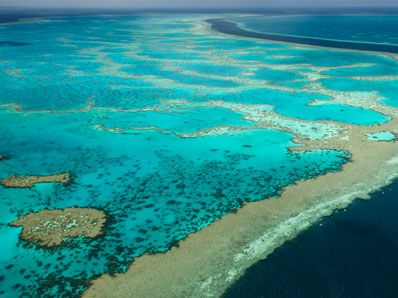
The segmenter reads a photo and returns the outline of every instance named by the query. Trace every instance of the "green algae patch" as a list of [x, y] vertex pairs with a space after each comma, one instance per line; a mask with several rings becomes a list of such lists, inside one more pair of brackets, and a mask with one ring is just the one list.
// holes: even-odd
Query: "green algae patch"
[[61, 245], [66, 240], [70, 238], [82, 237], [89, 238], [94, 238], [102, 233], [102, 229], [107, 219], [106, 214], [101, 210], [90, 208], [65, 208], [67, 209], [44, 210], [37, 212], [30, 213], [11, 223], [10, 225], [23, 228], [21, 239], [43, 247], [52, 247]]
[[2, 180], [1, 184], [5, 187], [10, 188], [29, 188], [33, 187], [36, 183], [59, 183], [66, 184], [70, 183], [71, 179], [71, 175], [68, 173], [62, 173], [60, 174], [51, 175], [45, 176], [12, 176]]

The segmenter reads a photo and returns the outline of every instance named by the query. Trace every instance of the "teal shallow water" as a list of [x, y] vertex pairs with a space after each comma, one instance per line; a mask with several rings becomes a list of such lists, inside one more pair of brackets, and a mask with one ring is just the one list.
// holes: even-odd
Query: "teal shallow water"
[[[39, 293], [53, 293], [67, 291], [67, 287], [59, 290], [55, 285], [67, 286], [65, 277], [81, 280], [103, 272], [117, 272], [125, 269], [129, 261], [142, 253], [164, 251], [177, 240], [212, 222], [224, 214], [239, 207], [243, 201], [257, 200], [277, 193], [285, 184], [330, 170], [335, 170], [346, 158], [345, 154], [332, 151], [317, 151], [300, 154], [289, 153], [285, 148], [291, 144], [291, 135], [271, 130], [244, 132], [230, 136], [213, 136], [197, 138], [179, 138], [156, 132], [137, 132], [133, 135], [117, 134], [95, 131], [86, 126], [88, 116], [33, 115], [27, 119], [22, 115], [17, 116], [8, 114], [1, 117], [11, 124], [14, 119], [12, 134], [8, 130], [0, 129], [4, 137], [2, 151], [11, 158], [1, 162], [2, 173], [5, 177], [15, 173], [24, 174], [34, 173], [47, 174], [70, 170], [76, 178], [72, 186], [44, 185], [28, 190], [3, 189], [1, 195], [2, 208], [15, 215], [45, 208], [62, 208], [70, 206], [90, 206], [105, 210], [112, 218], [103, 236], [94, 240], [74, 241], [72, 246], [51, 250], [34, 248], [19, 244], [3, 250], [6, 263], [15, 265], [7, 273], [5, 286], [23, 285], [33, 287], [29, 277], [36, 276], [44, 278], [53, 272], [57, 277], [54, 283], [35, 290]], [[15, 244], [16, 228], [3, 226], [2, 231], [7, 235], [11, 234]], [[19, 275], [21, 268], [32, 268], [25, 274]], [[4, 217], [2, 224], [7, 224], [13, 216]], [[29, 122], [29, 130], [25, 125]]]
[[372, 133], [368, 134], [368, 138], [371, 140], [378, 141], [387, 141], [392, 142], [396, 140], [396, 135], [390, 132], [378, 132], [376, 133]]
[[398, 79], [388, 80], [385, 81], [381, 80], [367, 81], [353, 80], [349, 78], [345, 77], [338, 77], [336, 78], [324, 79], [320, 80], [320, 83], [327, 88], [340, 91], [373, 91], [377, 92], [380, 97], [382, 102], [388, 105], [398, 107], [398, 100], [397, 96], [398, 90]]
[[[272, 43], [218, 36], [197, 27], [202, 19], [196, 16], [133, 16], [129, 17], [73, 17], [55, 18], [45, 22], [1, 25], [0, 39], [28, 43], [23, 46], [0, 46], [0, 136], [0, 153], [8, 158], [0, 161], [0, 179], [13, 175], [44, 175], [70, 171], [74, 178], [73, 185], [67, 186], [50, 184], [38, 185], [31, 189], [0, 189], [0, 238], [5, 239], [1, 249], [0, 294], [6, 297], [33, 295], [78, 295], [86, 288], [90, 279], [101, 274], [125, 271], [134, 258], [146, 253], [164, 252], [181, 239], [236, 209], [244, 202], [259, 200], [279, 194], [284, 187], [297, 181], [340, 169], [350, 156], [345, 152], [318, 150], [301, 153], [289, 152], [288, 147], [295, 146], [292, 134], [270, 129], [254, 129], [256, 123], [245, 119], [242, 114], [222, 106], [210, 106], [216, 101], [249, 105], [265, 104], [281, 115], [304, 120], [331, 120], [360, 125], [378, 124], [388, 120], [386, 116], [370, 110], [333, 103], [329, 96], [301, 90], [302, 86], [310, 82], [298, 73], [309, 64], [316, 66], [332, 65], [332, 60], [323, 60], [332, 55], [337, 66], [368, 62], [384, 65], [388, 60], [362, 54], [319, 51], [323, 55], [314, 55], [312, 50], [296, 49]], [[18, 240], [20, 229], [7, 225], [21, 215], [46, 208], [64, 208], [72, 206], [100, 208], [106, 212], [110, 219], [102, 236], [94, 239], [76, 239], [61, 247], [53, 249], [39, 248]], [[246, 128], [229, 133], [181, 138], [180, 133], [192, 133], [221, 126]], [[291, 60], [272, 58], [277, 50], [284, 49], [298, 57]], [[267, 70], [269, 63], [279, 65], [298, 64], [289, 70]], [[381, 81], [371, 91], [387, 90], [390, 82]], [[309, 105], [314, 99], [330, 103], [317, 106]], [[345, 78], [352, 84], [361, 88], [361, 83]], [[326, 79], [335, 84], [341, 79]], [[264, 83], [274, 85], [270, 90]]]

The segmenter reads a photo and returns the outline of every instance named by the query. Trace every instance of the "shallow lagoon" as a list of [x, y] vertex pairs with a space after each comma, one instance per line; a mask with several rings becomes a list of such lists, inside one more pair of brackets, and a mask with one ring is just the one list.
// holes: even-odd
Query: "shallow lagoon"
[[[293, 145], [290, 140], [292, 136], [281, 132], [265, 130], [238, 133], [232, 136], [213, 136], [197, 138], [181, 138], [157, 132], [137, 132], [130, 134], [116, 134], [95, 130], [86, 126], [87, 116], [74, 114], [66, 117], [62, 115], [31, 115], [28, 122], [22, 114], [17, 117], [13, 115], [7, 115], [1, 119], [14, 118], [6, 123], [13, 124], [13, 132], [1, 129], [2, 135], [6, 136], [1, 149], [10, 159], [1, 162], [3, 175], [38, 173], [48, 174], [60, 171], [71, 171], [76, 178], [70, 187], [46, 185], [37, 186], [30, 190], [3, 189], [1, 195], [4, 209], [14, 215], [44, 208], [63, 208], [69, 206], [92, 206], [105, 210], [112, 219], [103, 236], [94, 240], [74, 241], [69, 247], [50, 250], [28, 247], [18, 244], [17, 249], [13, 246], [3, 254], [7, 264], [14, 264], [13, 270], [8, 271], [6, 281], [28, 285], [32, 281], [27, 277], [18, 282], [19, 270], [29, 267], [33, 276], [45, 277], [52, 272], [80, 280], [104, 272], [115, 272], [125, 269], [129, 260], [147, 251], [165, 251], [177, 240], [212, 222], [227, 212], [239, 207], [243, 201], [257, 200], [277, 193], [285, 184], [330, 170], [337, 170], [340, 163], [346, 160], [346, 154], [332, 151], [317, 151], [300, 154], [289, 153], [286, 148]], [[3, 226], [2, 232], [17, 236], [15, 228]], [[35, 290], [49, 293], [55, 289], [53, 285]], [[7, 215], [1, 224], [6, 225], [11, 218]], [[56, 283], [65, 285], [63, 280], [57, 279]], [[29, 121], [29, 130], [25, 126]]]
[[[0, 291], [5, 296], [27, 293], [63, 295], [82, 292], [93, 277], [108, 272], [112, 273], [124, 271], [134, 258], [146, 252], [152, 253], [166, 251], [179, 240], [216, 220], [221, 216], [240, 207], [243, 202], [258, 200], [277, 195], [284, 187], [297, 181], [340, 169], [350, 156], [345, 152], [318, 150], [301, 153], [289, 152], [288, 147], [298, 146], [292, 142], [293, 135], [282, 131], [255, 128], [256, 122], [243, 119], [243, 115], [224, 106], [203, 107], [215, 101], [243, 104], [247, 108], [254, 104], [265, 104], [281, 115], [308, 121], [331, 120], [360, 125], [378, 124], [388, 120], [385, 116], [370, 110], [334, 103], [328, 95], [300, 91], [301, 85], [295, 85], [286, 91], [278, 89], [285, 87], [283, 70], [275, 76], [255, 71], [275, 64], [288, 68], [286, 80], [297, 79], [310, 84], [308, 79], [298, 74], [306, 65], [325, 66], [324, 60], [311, 60], [312, 51], [272, 43], [215, 35], [199, 26], [204, 18], [195, 16], [142, 16], [138, 17], [69, 17], [51, 19], [45, 22], [1, 25], [0, 39], [29, 43], [24, 46], [0, 46], [0, 104], [3, 108], [0, 113], [0, 153], [8, 158], [0, 161], [1, 179], [13, 175], [50, 174], [69, 171], [75, 176], [71, 186], [47, 184], [28, 189], [0, 189], [0, 237], [7, 240], [1, 254]], [[77, 239], [62, 247], [53, 249], [38, 248], [18, 240], [19, 229], [7, 225], [23, 214], [48, 208], [65, 208], [72, 206], [103, 208], [110, 220], [102, 236], [92, 240]], [[361, 54], [333, 52], [338, 66], [371, 61], [383, 65], [384, 60]], [[216, 128], [221, 126], [236, 127], [233, 132], [182, 138], [177, 134]], [[292, 52], [300, 59], [272, 59], [273, 51], [281, 49]], [[316, 99], [330, 104], [315, 106], [308, 105]], [[255, 75], [240, 77], [240, 71]], [[327, 57], [331, 52], [324, 50], [322, 57]], [[212, 51], [204, 50], [202, 46], [211, 47]], [[293, 130], [301, 130], [296, 124]], [[241, 57], [235, 51], [242, 51]]]

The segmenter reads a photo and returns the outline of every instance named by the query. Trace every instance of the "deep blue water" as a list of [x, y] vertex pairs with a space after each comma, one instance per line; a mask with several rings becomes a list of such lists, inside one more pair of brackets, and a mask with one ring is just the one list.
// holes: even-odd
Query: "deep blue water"
[[274, 251], [266, 260], [257, 263], [247, 270], [245, 274], [225, 293], [224, 298], [251, 297], [281, 298], [286, 297], [304, 298], [319, 297], [348, 297], [352, 298], [373, 297], [398, 297], [398, 230], [397, 210], [398, 206], [398, 180], [391, 185], [373, 194], [371, 200], [365, 201], [357, 200], [344, 211], [335, 212], [331, 217], [326, 218], [303, 233]]
[[398, 53], [398, 37], [396, 29], [398, 26], [398, 14], [389, 14], [387, 15], [310, 15], [288, 16], [281, 15], [277, 16], [242, 17], [225, 19], [215, 19], [209, 20], [213, 28], [221, 32], [238, 36], [255, 38], [316, 46], [347, 49], [382, 52]]
[[398, 36], [396, 30], [398, 23], [398, 15], [311, 15], [289, 16], [241, 18], [240, 23], [244, 26], [260, 32], [310, 37], [317, 38], [339, 40], [363, 42], [371, 42], [385, 44], [398, 44]]

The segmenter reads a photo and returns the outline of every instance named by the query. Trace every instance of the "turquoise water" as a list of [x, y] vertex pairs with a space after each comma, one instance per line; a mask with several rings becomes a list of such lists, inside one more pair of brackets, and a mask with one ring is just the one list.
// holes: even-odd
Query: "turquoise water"
[[[130, 113], [111, 112], [109, 111], [105, 113], [93, 113], [91, 121], [94, 119], [106, 127], [116, 127], [125, 130], [131, 128], [135, 129], [140, 128], [146, 128], [152, 126], [177, 134], [190, 133], [209, 128], [226, 124], [234, 126], [247, 126], [254, 125], [253, 122], [242, 120], [241, 115], [222, 108], [192, 108], [190, 109], [185, 107], [182, 109], [174, 109], [173, 112], [157, 112], [151, 111], [135, 112], [133, 118]], [[206, 114], [206, 118], [202, 116]]]
[[398, 70], [394, 62], [387, 59], [386, 58], [386, 62], [382, 64], [377, 64], [366, 67], [357, 67], [337, 69], [330, 70], [324, 72], [325, 75], [329, 75], [335, 77], [354, 77], [359, 75], [367, 77], [388, 76], [398, 76]]
[[[133, 260], [144, 253], [164, 252], [181, 239], [240, 207], [243, 202], [259, 200], [279, 194], [284, 187], [298, 181], [339, 169], [349, 158], [349, 153], [330, 150], [316, 150], [295, 154], [287, 149], [297, 145], [292, 142], [293, 135], [282, 131], [256, 128], [257, 123], [246, 119], [244, 114], [229, 107], [233, 102], [249, 108], [254, 104], [263, 104], [283, 116], [310, 121], [331, 120], [358, 125], [372, 125], [388, 121], [387, 117], [371, 110], [335, 103], [328, 95], [300, 90], [310, 81], [301, 74], [307, 65], [321, 66], [371, 62], [383, 66], [392, 61], [365, 54], [295, 49], [285, 45], [218, 35], [197, 27], [203, 20], [203, 16], [184, 15], [172, 16], [62, 17], [34, 23], [0, 25], [0, 40], [11, 40], [22, 46], [0, 46], [0, 154], [8, 158], [0, 161], [0, 179], [13, 175], [44, 175], [70, 171], [75, 179], [70, 186], [50, 184], [38, 185], [31, 189], [0, 189], [0, 236], [4, 243], [0, 249], [0, 295], [7, 297], [24, 296], [76, 296], [86, 288], [91, 279], [104, 273], [113, 273], [125, 271]], [[94, 239], [76, 239], [61, 247], [52, 249], [40, 248], [18, 240], [20, 229], [9, 226], [10, 222], [28, 212], [73, 206], [100, 208], [108, 214], [109, 220], [103, 235]], [[180, 135], [216, 128], [221, 126], [235, 127], [234, 132], [185, 137]], [[285, 50], [298, 58], [280, 59], [271, 57]], [[388, 89], [385, 81], [366, 87], [374, 91]], [[362, 82], [345, 78], [354, 88], [362, 88]], [[270, 65], [287, 65], [287, 70], [269, 69]], [[324, 79], [323, 83], [339, 84], [339, 79]], [[315, 100], [328, 102], [318, 106], [308, 105]]]
[[[333, 52], [317, 49], [306, 50], [298, 48], [278, 49], [277, 50], [270, 49], [261, 51], [261, 50], [234, 55], [237, 59], [248, 60], [253, 60], [255, 61], [261, 59], [261, 61], [271, 64], [300, 64], [307, 65], [312, 64], [323, 67], [327, 67], [346, 66], [351, 64], [363, 62], [370, 63], [376, 63], [380, 64], [379, 67], [391, 67], [391, 62], [394, 66], [394, 62], [387, 58], [379, 56], [366, 54], [355, 52], [338, 52], [340, 51]], [[277, 59], [273, 58], [274, 55], [283, 55], [287, 57]]]
[[319, 82], [326, 87], [334, 90], [345, 91], [370, 91], [375, 92], [380, 96], [380, 101], [388, 105], [398, 107], [398, 79], [390, 80], [373, 80], [353, 80], [349, 78], [345, 77], [338, 77], [336, 78], [321, 79]]
[[363, 42], [367, 42], [398, 45], [398, 37], [396, 33], [396, 29], [398, 25], [398, 16], [394, 14], [389, 15], [321, 15], [317, 16], [311, 15], [261, 17], [241, 18], [239, 22], [248, 28], [258, 31], [268, 33], [301, 36], [326, 39]]
[[385, 131], [381, 132], [371, 133], [367, 135], [368, 137], [368, 139], [375, 141], [385, 141], [389, 142], [397, 140], [396, 139], [396, 135], [393, 133]]

